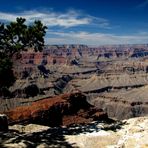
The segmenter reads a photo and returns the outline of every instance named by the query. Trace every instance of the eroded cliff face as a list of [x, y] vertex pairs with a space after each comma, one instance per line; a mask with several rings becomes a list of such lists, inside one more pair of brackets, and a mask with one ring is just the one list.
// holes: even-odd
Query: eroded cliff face
[[56, 126], [67, 125], [84, 123], [88, 123], [95, 120], [108, 120], [108, 117], [106, 113], [101, 110], [103, 109], [96, 109], [86, 101], [86, 96], [81, 93], [74, 93], [70, 94], [66, 94], [51, 98], [49, 98], [34, 102], [30, 106], [26, 106], [18, 107], [14, 109], [7, 112], [5, 113], [8, 117], [9, 124], [22, 123], [33, 123], [51, 126]]
[[64, 90], [67, 92], [70, 90], [78, 89], [79, 90], [86, 94], [87, 94], [89, 103], [93, 105], [98, 108], [102, 108], [107, 113], [110, 118], [122, 119], [126, 119], [134, 117], [144, 116], [148, 114], [148, 94], [147, 96], [148, 88], [147, 82], [148, 78], [148, 74], [136, 74], [128, 75], [130, 74], [111, 75], [107, 74], [109, 75], [94, 75], [89, 78], [80, 79], [80, 78], [75, 79], [71, 80], [65, 88]]
[[[145, 91], [145, 95], [141, 95], [143, 91], [140, 89], [148, 85], [148, 75], [147, 71], [148, 67], [147, 57], [148, 45], [133, 45], [111, 46], [107, 46], [95, 48], [90, 48], [86, 46], [78, 46], [72, 45], [70, 46], [46, 46], [46, 50], [41, 53], [26, 52], [22, 53], [21, 61], [15, 61], [14, 69], [18, 76], [15, 84], [11, 87], [9, 89], [11, 95], [5, 98], [0, 100], [0, 112], [5, 112], [19, 106], [27, 106], [34, 102], [44, 98], [50, 98], [54, 96], [59, 95], [63, 93], [71, 93], [78, 91], [85, 93], [85, 95], [92, 96], [89, 100], [91, 104], [100, 109], [101, 108], [108, 113], [109, 117], [114, 117], [118, 119], [123, 119], [138, 116], [142, 116], [148, 113], [147, 102], [143, 100], [144, 97], [147, 101], [146, 95], [147, 97], [147, 91]], [[59, 107], [54, 107], [48, 112], [40, 115], [45, 116], [50, 113], [50, 119], [53, 114], [53, 121], [55, 116], [59, 116], [59, 124], [64, 121], [65, 122], [69, 122], [72, 120], [76, 120], [74, 116], [63, 116], [61, 122], [61, 113], [53, 113], [58, 108], [57, 112], [61, 112], [60, 105], [66, 110], [65, 104], [69, 105], [71, 103], [64, 103], [57, 105]], [[34, 93], [33, 92], [32, 85], [37, 87]], [[35, 115], [32, 112], [27, 114]], [[135, 99], [139, 96], [139, 100]], [[137, 87], [137, 89], [134, 93], [134, 91]]]
[[147, 99], [148, 86], [143, 86], [143, 87], [126, 90], [116, 90], [106, 93], [107, 92], [100, 93], [98, 97], [90, 99], [90, 103], [95, 106], [99, 108], [101, 108], [107, 113], [110, 118], [122, 119], [126, 119], [134, 117], [145, 116], [148, 114], [148, 97]]

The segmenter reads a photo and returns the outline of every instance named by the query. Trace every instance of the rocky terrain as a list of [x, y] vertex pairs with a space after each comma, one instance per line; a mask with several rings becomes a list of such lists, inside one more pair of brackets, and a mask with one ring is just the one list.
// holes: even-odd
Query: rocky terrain
[[129, 148], [136, 148], [138, 147], [143, 148], [147, 148], [148, 146], [148, 140], [147, 142], [148, 134], [148, 126], [147, 128], [148, 121], [148, 117], [140, 117], [136, 118], [132, 118], [130, 119], [112, 123], [113, 124], [109, 124], [102, 122], [93, 122], [86, 125], [73, 126], [65, 127], [66, 126], [53, 128], [47, 126], [43, 126], [34, 124], [25, 125], [17, 125], [9, 126], [9, 131], [4, 133], [0, 133], [0, 147], [4, 148], [16, 148], [16, 147], [20, 148], [31, 147], [44, 148], [51, 147], [49, 148], [57, 147], [70, 148], [74, 147], [75, 148], [92, 148], [90, 147], [97, 148], [122, 148], [120, 147]]
[[[23, 52], [15, 57], [14, 55], [14, 72], [17, 79], [13, 86], [10, 87], [0, 98], [0, 113], [8, 116], [9, 131], [5, 133], [1, 133], [0, 143], [0, 147], [83, 147], [114, 147], [140, 147], [148, 147], [148, 144], [145, 139], [147, 138], [147, 129], [146, 125], [148, 121], [147, 117], [143, 117], [148, 115], [148, 97], [147, 93], [148, 89], [148, 46], [146, 45], [123, 45], [101, 46], [97, 48], [85, 46], [86, 45], [60, 45], [46, 46], [44, 52]], [[141, 117], [139, 118], [132, 118], [134, 117]], [[121, 122], [117, 120], [123, 120]]]
[[93, 106], [88, 103], [86, 99], [86, 96], [80, 93], [74, 93], [72, 94], [66, 94], [51, 98], [48, 98], [31, 103], [31, 105], [30, 106], [26, 106], [18, 107], [14, 109], [4, 112], [8, 117], [8, 123], [11, 124], [21, 123], [24, 124], [32, 123], [45, 125], [52, 126], [60, 126], [64, 125], [65, 126], [75, 124], [85, 124], [93, 121], [100, 120], [109, 121], [107, 114], [101, 109], [97, 109]]
[[[1, 105], [0, 112], [5, 112], [11, 109], [21, 106], [29, 106], [33, 102], [41, 99], [48, 98], [62, 94], [67, 93], [72, 93], [76, 91], [85, 93], [90, 104], [94, 105], [98, 108], [102, 108], [108, 113], [109, 117], [111, 117], [119, 119], [123, 119], [131, 117], [139, 116], [147, 114], [147, 94], [142, 92], [146, 92], [148, 83], [148, 65], [147, 60], [148, 46], [143, 44], [144, 45], [118, 45], [94, 47], [90, 47], [83, 45], [60, 45], [46, 46], [43, 52], [23, 52], [19, 55], [16, 56], [20, 58], [14, 57], [14, 72], [17, 78], [16, 82], [13, 86], [9, 88], [9, 94], [7, 91], [3, 97], [5, 98], [0, 100]], [[118, 113], [118, 109], [115, 110], [116, 106], [122, 106], [123, 111]], [[126, 114], [127, 108], [129, 109], [129, 115]], [[112, 102], [109, 107], [107, 102]], [[135, 91], [138, 92], [136, 96], [134, 94]], [[139, 97], [139, 99], [135, 98]]]
[[115, 125], [111, 129], [111, 126], [103, 125], [103, 126], [99, 124], [97, 126], [98, 128], [101, 127], [99, 131], [94, 131], [91, 133], [81, 133], [79, 136], [71, 135], [66, 136], [67, 141], [68, 141], [71, 143], [76, 143], [73, 145], [83, 148], [87, 148], [91, 147], [98, 148], [96, 147], [105, 148], [103, 147], [112, 148], [122, 148], [120, 147], [129, 148], [135, 148], [137, 147], [144, 148], [148, 147], [148, 143], [146, 139], [148, 138], [148, 133], [147, 135], [148, 130], [147, 126], [148, 122], [148, 118], [147, 117], [143, 117], [139, 118], [135, 118], [127, 120], [122, 121], [123, 123], [123, 125], [116, 124], [121, 128], [118, 129]]
[[146, 116], [148, 113], [148, 99], [147, 97], [148, 87], [147, 85], [139, 88], [135, 88], [127, 90], [116, 90], [106, 93], [104, 92], [99, 94], [99, 96], [91, 99], [91, 103], [96, 106], [101, 108], [108, 113], [109, 117], [115, 117], [118, 119], [127, 119], [133, 117], [142, 116]]

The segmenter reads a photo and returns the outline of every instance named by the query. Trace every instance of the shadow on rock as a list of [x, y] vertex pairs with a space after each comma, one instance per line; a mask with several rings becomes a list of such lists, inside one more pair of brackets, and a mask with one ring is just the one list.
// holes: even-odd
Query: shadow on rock
[[32, 148], [39, 147], [37, 148], [46, 147], [52, 147], [50, 148], [57, 147], [70, 148], [75, 147], [77, 147], [73, 145], [76, 143], [71, 144], [66, 141], [65, 136], [66, 135], [76, 135], [95, 132], [99, 132], [101, 130], [111, 130], [116, 131], [121, 128], [124, 123], [115, 122], [115, 123], [112, 122], [111, 124], [100, 122], [94, 122], [89, 124], [83, 125], [78, 125], [58, 127], [54, 127], [47, 130], [41, 131], [43, 132], [25, 133], [20, 133], [16, 131], [10, 130], [9, 132], [5, 133], [0, 132], [0, 146], [1, 148], [12, 147], [22, 147], [26, 146], [27, 147]]
[[63, 134], [62, 133], [59, 128], [55, 129], [57, 128], [53, 129], [51, 129], [46, 131], [34, 133], [24, 134], [18, 133], [11, 131], [10, 131], [7, 133], [0, 133], [0, 138], [1, 136], [0, 143], [1, 143], [0, 146], [1, 148], [14, 147], [25, 147], [34, 148], [39, 147], [37, 148], [46, 147], [51, 147], [51, 148], [55, 147], [72, 148], [73, 146], [67, 142], [66, 141]]

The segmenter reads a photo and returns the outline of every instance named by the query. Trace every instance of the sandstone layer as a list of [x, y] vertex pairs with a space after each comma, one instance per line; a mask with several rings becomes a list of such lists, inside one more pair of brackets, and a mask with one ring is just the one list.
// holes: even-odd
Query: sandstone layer
[[98, 120], [108, 120], [108, 117], [106, 113], [101, 110], [103, 109], [97, 109], [95, 108], [87, 102], [86, 97], [86, 96], [80, 93], [75, 93], [71, 94], [66, 94], [51, 98], [44, 99], [39, 101], [33, 102], [30, 106], [26, 106], [18, 107], [5, 113], [8, 117], [9, 124], [24, 123], [33, 123], [51, 126], [57, 126], [66, 125], [77, 124], [90, 123], [91, 121]]

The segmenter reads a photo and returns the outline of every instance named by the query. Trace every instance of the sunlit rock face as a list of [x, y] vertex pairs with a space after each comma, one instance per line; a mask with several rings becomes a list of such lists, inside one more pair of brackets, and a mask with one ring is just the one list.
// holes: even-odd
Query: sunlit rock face
[[[98, 132], [94, 131], [90, 133], [82, 133], [79, 135], [70, 135], [66, 136], [67, 141], [75, 146], [82, 148], [91, 147], [96, 148], [100, 147], [102, 148], [106, 147], [111, 148], [122, 148], [120, 147], [129, 148], [134, 148], [138, 147], [143, 148], [147, 148], [148, 146], [148, 140], [147, 142], [148, 134], [148, 126], [147, 128], [148, 121], [148, 117], [141, 117], [137, 118], [134, 118], [122, 121], [123, 123], [120, 128], [116, 130], [116, 126], [113, 127], [115, 127], [114, 130], [110, 129], [111, 130], [105, 130], [105, 126], [100, 130]], [[98, 127], [100, 126], [98, 123]]]
[[37, 125], [38, 124], [17, 125], [9, 126], [10, 131], [9, 132], [1, 133], [0, 131], [0, 146], [9, 148], [16, 147], [21, 147], [19, 148], [28, 147], [68, 147], [91, 148], [89, 147], [98, 148], [102, 148], [106, 147], [111, 148], [136, 148], [138, 147], [143, 148], [147, 148], [148, 146], [148, 140], [147, 142], [148, 134], [148, 117], [139, 117], [137, 118], [133, 118], [126, 120], [111, 123], [97, 122], [92, 122], [88, 124], [82, 125], [55, 127], [50, 128], [52, 127]]

